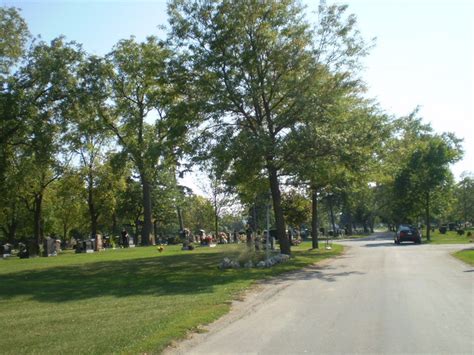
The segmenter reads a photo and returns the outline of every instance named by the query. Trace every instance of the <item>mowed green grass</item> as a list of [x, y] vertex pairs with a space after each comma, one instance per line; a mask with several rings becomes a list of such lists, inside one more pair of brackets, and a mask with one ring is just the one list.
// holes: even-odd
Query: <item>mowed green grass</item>
[[453, 255], [457, 258], [472, 266], [474, 266], [474, 249], [470, 249], [466, 250], [462, 250], [455, 253]]
[[[437, 244], [459, 244], [470, 243], [474, 240], [474, 236], [468, 237], [467, 234], [467, 230], [464, 235], [458, 235], [456, 231], [447, 231], [446, 234], [441, 234], [438, 230], [434, 230], [436, 231], [430, 233], [431, 241], [428, 243]], [[426, 239], [426, 228], [423, 231], [423, 242], [425, 243], [429, 242]], [[474, 230], [470, 232], [474, 234]]]
[[342, 252], [342, 246], [334, 245], [332, 250], [309, 250], [311, 243], [304, 243], [298, 247], [292, 247], [293, 257], [289, 262], [267, 269], [220, 270], [217, 266], [224, 257], [231, 257], [239, 254], [244, 245], [221, 245], [214, 248], [198, 248], [193, 251], [181, 251], [179, 246], [169, 246], [161, 254], [153, 247], [113, 250], [91, 254], [63, 254], [57, 257], [26, 259], [11, 258], [0, 261], [0, 353], [5, 354], [39, 353], [43, 354], [74, 353], [92, 354], [115, 353], [158, 353], [172, 341], [184, 337], [187, 332], [216, 319], [228, 311], [232, 301], [257, 280], [298, 269], [323, 259], [336, 256]]

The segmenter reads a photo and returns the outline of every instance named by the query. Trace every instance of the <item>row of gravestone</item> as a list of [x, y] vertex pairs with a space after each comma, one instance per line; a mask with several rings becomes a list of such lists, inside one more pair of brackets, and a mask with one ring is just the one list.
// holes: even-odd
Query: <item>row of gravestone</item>
[[[83, 240], [76, 240], [75, 253], [92, 253], [96, 251], [100, 251], [112, 247], [108, 239], [104, 238], [100, 235], [97, 235], [96, 238], [89, 239]], [[127, 238], [126, 243], [122, 241], [122, 246], [127, 247], [135, 247], [134, 243], [133, 238]]]
[[[99, 235], [94, 239], [80, 240], [76, 240], [75, 253], [91, 253], [105, 249], [106, 246], [110, 246], [110, 243], [104, 243], [103, 237]], [[48, 237], [43, 240], [43, 256], [48, 257], [57, 256], [61, 249], [61, 240]], [[29, 258], [32, 253], [32, 245], [27, 245], [23, 243], [19, 243], [18, 253], [17, 255], [21, 258]], [[12, 255], [12, 245], [8, 243], [0, 246], [0, 257], [6, 258]], [[125, 247], [135, 247], [133, 238], [126, 238], [128, 239]]]

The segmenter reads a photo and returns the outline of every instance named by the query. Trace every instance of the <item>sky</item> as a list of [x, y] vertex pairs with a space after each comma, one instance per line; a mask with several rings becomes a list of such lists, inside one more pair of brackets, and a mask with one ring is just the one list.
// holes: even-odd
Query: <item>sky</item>
[[[464, 159], [451, 167], [456, 178], [464, 171], [474, 171], [474, 0], [357, 0], [335, 1], [326, 0], [327, 4], [349, 4], [348, 12], [355, 14], [358, 20], [358, 26], [363, 37], [369, 39], [376, 37], [375, 46], [364, 62], [365, 69], [362, 75], [369, 89], [367, 94], [378, 101], [386, 113], [397, 116], [407, 115], [416, 108], [420, 107], [419, 115], [432, 125], [436, 132], [454, 132], [457, 137], [464, 139]], [[92, 1], [78, 0], [0, 0], [0, 5], [20, 7], [32, 34], [40, 35], [46, 42], [62, 34], [68, 39], [81, 43], [86, 51], [92, 54], [102, 55], [109, 52], [120, 39], [128, 38], [132, 35], [141, 41], [150, 35], [164, 36], [164, 32], [158, 26], [167, 24], [166, 1], [162, 0], [149, 1], [99, 0]], [[314, 20], [319, 1], [303, 0], [308, 7], [309, 18]]]

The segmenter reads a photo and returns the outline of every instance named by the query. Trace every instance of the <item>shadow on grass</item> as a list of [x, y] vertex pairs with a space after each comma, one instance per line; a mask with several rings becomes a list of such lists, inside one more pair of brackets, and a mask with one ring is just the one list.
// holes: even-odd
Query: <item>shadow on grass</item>
[[[284, 264], [272, 269], [263, 269], [219, 270], [217, 266], [224, 256], [230, 256], [219, 253], [212, 254], [206, 253], [187, 253], [180, 255], [166, 255], [128, 260], [122, 260], [102, 261], [77, 265], [51, 267], [47, 269], [33, 270], [2, 274], [0, 284], [0, 299], [7, 299], [19, 296], [27, 296], [34, 300], [42, 302], [68, 302], [106, 296], [122, 297], [146, 295], [158, 296], [212, 293], [214, 287], [246, 280], [254, 280], [269, 276], [276, 275], [284, 271], [306, 266], [308, 262], [293, 259], [290, 265]], [[324, 276], [314, 272], [314, 276], [329, 281], [334, 281], [336, 274]], [[314, 262], [321, 259], [316, 256]], [[302, 256], [308, 252], [301, 252]]]

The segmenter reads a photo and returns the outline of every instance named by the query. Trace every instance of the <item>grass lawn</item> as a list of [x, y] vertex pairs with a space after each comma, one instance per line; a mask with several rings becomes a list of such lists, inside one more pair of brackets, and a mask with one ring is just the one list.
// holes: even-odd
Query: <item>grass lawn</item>
[[470, 249], [468, 250], [462, 250], [455, 253], [453, 255], [457, 258], [463, 261], [472, 266], [474, 266], [474, 249]]
[[187, 331], [214, 320], [228, 311], [232, 300], [257, 280], [300, 268], [320, 260], [338, 255], [342, 252], [342, 246], [334, 245], [332, 250], [309, 251], [310, 243], [306, 242], [298, 247], [292, 247], [293, 257], [289, 262], [267, 269], [218, 270], [217, 266], [224, 257], [236, 257], [245, 245], [220, 245], [215, 248], [197, 248], [193, 251], [181, 251], [179, 246], [168, 246], [161, 255], [154, 247], [148, 247], [114, 250], [91, 254], [79, 254], [65, 253], [57, 257], [25, 259], [11, 258], [0, 260], [0, 354], [40, 353], [44, 354], [73, 353], [101, 354], [106, 353], [158, 353], [173, 340], [183, 337]]
[[[431, 240], [429, 243], [426, 239], [426, 229], [423, 230], [423, 243], [442, 244], [459, 244], [472, 243], [474, 240], [474, 236], [468, 237], [467, 232], [463, 235], [458, 235], [456, 231], [449, 231], [445, 234], [441, 234], [438, 230], [430, 233]], [[474, 234], [474, 230], [470, 232]]]

